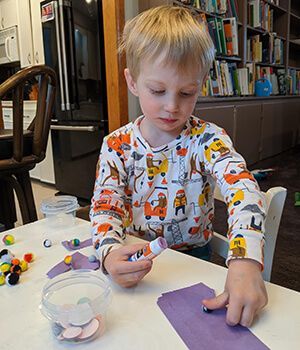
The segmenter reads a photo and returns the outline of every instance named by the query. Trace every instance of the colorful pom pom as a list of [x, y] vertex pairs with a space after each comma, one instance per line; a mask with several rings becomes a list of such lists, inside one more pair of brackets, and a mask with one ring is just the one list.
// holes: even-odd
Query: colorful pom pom
[[76, 247], [80, 245], [80, 240], [76, 238], [71, 241], [71, 242], [74, 247]]
[[34, 255], [31, 253], [26, 253], [25, 255], [24, 253], [23, 259], [28, 263], [32, 262], [34, 259]]
[[14, 265], [19, 265], [20, 264], [20, 260], [16, 258], [15, 258], [11, 260], [11, 264]]
[[20, 265], [22, 272], [26, 271], [28, 268], [28, 263], [24, 260], [23, 259], [20, 263]]
[[18, 273], [9, 273], [6, 277], [6, 284], [8, 284], [10, 286], [16, 285], [18, 282], [20, 277]]
[[6, 234], [8, 235], [4, 235], [4, 238], [3, 236], [2, 240], [5, 245], [10, 245], [14, 244], [15, 240], [14, 236], [10, 234]]
[[10, 271], [11, 266], [12, 265], [6, 262], [4, 264], [3, 262], [0, 266], [0, 270], [3, 274], [4, 273], [8, 271]]
[[72, 256], [68, 255], [64, 258], [64, 260], [65, 264], [70, 265], [72, 261]]

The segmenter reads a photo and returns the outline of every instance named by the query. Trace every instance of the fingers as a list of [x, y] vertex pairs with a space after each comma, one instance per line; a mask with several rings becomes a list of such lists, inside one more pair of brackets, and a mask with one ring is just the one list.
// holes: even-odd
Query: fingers
[[247, 307], [244, 307], [241, 317], [240, 322], [239, 322], [242, 326], [246, 327], [250, 327], [253, 321], [255, 315], [254, 310], [249, 306], [245, 306]]
[[139, 261], [134, 262], [128, 261], [124, 261], [120, 263], [115, 265], [114, 272], [118, 274], [122, 274], [133, 273], [149, 269], [150, 268], [151, 270], [152, 264], [152, 260], [141, 260]]
[[138, 282], [142, 280], [145, 276], [151, 269], [151, 267], [145, 270], [132, 273], [129, 273], [120, 275], [119, 274], [115, 280], [117, 283], [123, 287], [127, 288], [135, 286]]
[[210, 299], [206, 299], [202, 300], [203, 305], [207, 307], [208, 309], [213, 310], [221, 308], [223, 308], [228, 304], [229, 300], [229, 295], [225, 290], [223, 293], [214, 298]]
[[132, 255], [134, 254], [141, 249], [147, 244], [145, 243], [137, 243], [139, 244], [126, 245], [119, 249], [123, 252], [121, 253], [125, 255], [129, 258]]
[[244, 306], [242, 302], [240, 302], [236, 299], [234, 300], [229, 302], [227, 310], [226, 319], [226, 323], [231, 326], [234, 326], [240, 323], [242, 313], [243, 313]]

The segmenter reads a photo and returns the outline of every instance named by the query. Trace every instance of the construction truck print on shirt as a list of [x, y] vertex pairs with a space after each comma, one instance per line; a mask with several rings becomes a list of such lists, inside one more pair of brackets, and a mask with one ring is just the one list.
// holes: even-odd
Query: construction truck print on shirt
[[220, 188], [228, 207], [228, 237], [230, 241], [228, 258], [251, 258], [262, 263], [262, 250], [264, 239], [265, 200], [255, 180], [247, 169], [243, 158], [234, 149], [231, 141], [225, 131], [213, 124], [191, 116], [179, 136], [168, 144], [153, 149], [142, 136], [139, 127], [143, 116], [119, 129], [104, 139], [97, 167], [95, 187], [91, 210], [92, 232], [94, 245], [102, 259], [109, 250], [119, 247], [128, 233], [150, 240], [163, 235], [171, 248], [183, 250], [205, 245], [213, 235], [212, 221], [214, 216], [213, 201], [213, 194], [216, 183]]

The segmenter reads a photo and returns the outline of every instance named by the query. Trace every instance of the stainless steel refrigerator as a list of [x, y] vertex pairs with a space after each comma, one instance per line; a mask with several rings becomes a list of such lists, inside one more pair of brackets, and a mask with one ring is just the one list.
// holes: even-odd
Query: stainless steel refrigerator
[[51, 127], [54, 163], [55, 179], [57, 189], [64, 194], [74, 195], [88, 201], [92, 195], [95, 176], [95, 168], [103, 138], [108, 130], [105, 70], [102, 5], [101, 0], [56, 0], [41, 2], [41, 17], [43, 33], [45, 64], [55, 69], [57, 73], [59, 84], [57, 91], [56, 104]]

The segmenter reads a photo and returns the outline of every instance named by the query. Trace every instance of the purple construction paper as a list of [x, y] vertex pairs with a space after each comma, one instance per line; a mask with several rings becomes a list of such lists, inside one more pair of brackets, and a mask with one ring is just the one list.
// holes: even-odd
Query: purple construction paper
[[75, 246], [72, 244], [72, 240], [68, 241], [65, 241], [61, 242], [64, 247], [69, 251], [78, 250], [82, 248], [87, 247], [92, 245], [92, 238], [89, 238], [84, 241], [80, 242], [81, 243], [77, 246]]
[[202, 283], [200, 283], [193, 286], [170, 292], [164, 293], [158, 299], [157, 304], [190, 350], [199, 350], [203, 349], [216, 350], [239, 350], [243, 349], [248, 350], [265, 350], [269, 348], [264, 344], [247, 328], [238, 325], [234, 327], [228, 326], [225, 321], [226, 315], [226, 309], [215, 310], [211, 313], [206, 313], [202, 311], [202, 300], [214, 296], [214, 291]]
[[72, 255], [72, 267], [74, 270], [79, 269], [88, 269], [95, 270], [99, 268], [100, 264], [99, 260], [97, 260], [94, 262], [90, 262], [88, 258], [88, 256], [86, 256], [79, 252], [77, 252]]
[[47, 276], [51, 279], [56, 276], [72, 269], [74, 270], [81, 269], [87, 269], [96, 270], [100, 267], [100, 263], [98, 259], [94, 262], [90, 262], [87, 256], [86, 256], [79, 252], [75, 252], [77, 253], [72, 254], [72, 261], [71, 265], [67, 265], [64, 261], [60, 262], [47, 272]]
[[47, 276], [51, 279], [58, 275], [68, 271], [71, 269], [71, 266], [64, 263], [64, 260], [56, 265], [51, 269], [47, 272]]

